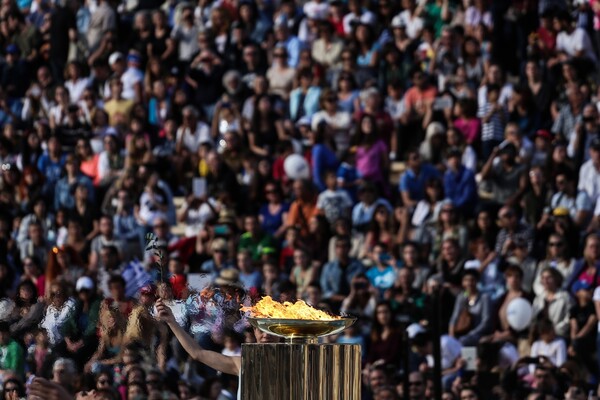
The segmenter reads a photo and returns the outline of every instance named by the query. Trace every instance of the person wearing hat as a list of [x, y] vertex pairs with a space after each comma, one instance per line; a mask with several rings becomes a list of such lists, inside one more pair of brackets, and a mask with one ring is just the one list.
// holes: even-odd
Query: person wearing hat
[[9, 98], [20, 98], [24, 97], [28, 87], [29, 78], [26, 74], [28, 69], [25, 58], [21, 58], [21, 51], [16, 44], [11, 44], [6, 47], [6, 53], [5, 64], [1, 75], [2, 79], [1, 84]]
[[244, 288], [240, 280], [240, 273], [237, 269], [233, 268], [228, 268], [220, 271], [219, 276], [215, 279], [214, 284], [221, 287], [226, 286], [232, 288]]
[[89, 276], [82, 276], [77, 281], [75, 286], [76, 290], [75, 304], [73, 312], [69, 319], [66, 323], [64, 328], [65, 336], [65, 343], [69, 352], [74, 356], [82, 361], [92, 356], [97, 346], [97, 326], [100, 314], [101, 299], [97, 294], [95, 283]]
[[596, 346], [597, 326], [598, 320], [596, 313], [592, 295], [593, 291], [590, 284], [584, 281], [578, 281], [573, 288], [575, 295], [576, 303], [569, 309], [569, 319], [571, 327], [570, 334], [571, 343], [568, 349], [568, 353], [573, 356], [582, 361], [587, 369], [596, 376], [598, 372], [598, 365], [594, 358], [594, 353], [589, 350]]
[[447, 154], [447, 169], [444, 175], [444, 191], [446, 198], [450, 199], [460, 214], [466, 216], [472, 216], [478, 199], [476, 182], [473, 172], [462, 165], [462, 152], [460, 148], [455, 147], [450, 149]]
[[550, 203], [550, 208], [553, 212], [554, 217], [565, 213], [569, 215], [580, 230], [584, 230], [588, 225], [592, 216], [593, 209], [593, 205], [589, 197], [585, 191], [577, 189], [574, 174], [570, 171], [566, 170], [558, 173], [555, 179], [556, 192], [552, 197]]
[[144, 74], [141, 69], [142, 61], [141, 55], [136, 50], [131, 50], [127, 56], [127, 68], [121, 77], [121, 81], [123, 82], [123, 91], [122, 96], [126, 99], [138, 102], [143, 99], [143, 86]]

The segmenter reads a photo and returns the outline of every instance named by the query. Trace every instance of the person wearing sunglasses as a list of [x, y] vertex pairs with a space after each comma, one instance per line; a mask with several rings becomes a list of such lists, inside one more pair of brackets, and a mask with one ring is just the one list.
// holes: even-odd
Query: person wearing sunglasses
[[75, 301], [69, 295], [66, 284], [62, 281], [58, 280], [51, 284], [47, 293], [47, 297], [46, 301], [47, 305], [45, 315], [39, 327], [47, 329], [50, 345], [53, 346], [59, 343], [64, 339], [63, 332], [63, 328], [72, 314], [75, 308]]
[[2, 391], [3, 395], [3, 400], [17, 400], [22, 398], [25, 396], [25, 392], [24, 387], [21, 381], [15, 378], [10, 378], [4, 382]]

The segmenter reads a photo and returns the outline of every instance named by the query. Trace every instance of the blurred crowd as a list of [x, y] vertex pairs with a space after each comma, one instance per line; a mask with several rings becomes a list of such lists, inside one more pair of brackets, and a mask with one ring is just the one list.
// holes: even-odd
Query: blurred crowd
[[[40, 396], [34, 377], [45, 377], [47, 400], [236, 399], [238, 380], [190, 360], [168, 329], [154, 318], [154, 302], [160, 296], [201, 346], [233, 357], [255, 337], [236, 320], [238, 303], [265, 295], [284, 301], [300, 299], [331, 312], [358, 316], [356, 324], [329, 342], [360, 344], [363, 356], [363, 399], [372, 400], [473, 399], [596, 399], [600, 373], [600, 80], [600, 0], [164, 0], [0, 0], [0, 386], [5, 400]], [[229, 313], [208, 329], [202, 324], [225, 309]]]

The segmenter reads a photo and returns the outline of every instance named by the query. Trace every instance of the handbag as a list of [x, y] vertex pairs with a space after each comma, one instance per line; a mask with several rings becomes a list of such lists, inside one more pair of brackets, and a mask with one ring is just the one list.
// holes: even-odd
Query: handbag
[[460, 336], [464, 335], [470, 331], [472, 327], [473, 318], [469, 311], [469, 307], [467, 306], [462, 309], [460, 313], [454, 326], [454, 332], [455, 336]]

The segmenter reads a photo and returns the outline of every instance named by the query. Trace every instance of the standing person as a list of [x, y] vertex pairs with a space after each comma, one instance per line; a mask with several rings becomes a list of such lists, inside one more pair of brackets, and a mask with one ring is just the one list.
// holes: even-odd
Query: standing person
[[[178, 324], [170, 308], [166, 305], [162, 299], [158, 299], [156, 303], [156, 315], [159, 320], [166, 323], [184, 349], [190, 356], [194, 360], [204, 364], [220, 372], [236, 376], [240, 376], [241, 368], [241, 356], [227, 356], [215, 351], [207, 350], [199, 346], [195, 340]], [[255, 328], [253, 332], [257, 343], [265, 344], [278, 342], [278, 338], [269, 335]], [[241, 384], [238, 389], [238, 400], [241, 399]]]
[[87, 33], [87, 43], [91, 53], [96, 50], [100, 43], [102, 38], [106, 32], [115, 30], [117, 26], [117, 17], [115, 11], [112, 9], [107, 0], [98, 0], [96, 9], [91, 16]]

